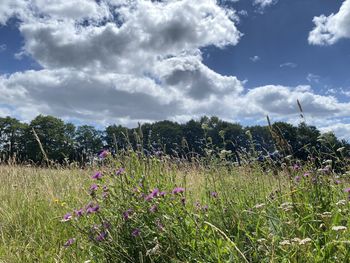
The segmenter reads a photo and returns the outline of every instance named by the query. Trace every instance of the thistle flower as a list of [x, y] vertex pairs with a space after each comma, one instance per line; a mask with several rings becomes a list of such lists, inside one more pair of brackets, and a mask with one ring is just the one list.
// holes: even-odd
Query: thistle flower
[[344, 192], [349, 193], [350, 195], [350, 187], [345, 189], [344, 188]]
[[117, 176], [122, 174], [123, 172], [124, 174], [125, 168], [120, 168], [116, 171], [115, 175], [116, 173]]
[[89, 206], [86, 210], [87, 214], [90, 214], [98, 212], [100, 209], [99, 205], [97, 204], [94, 206]]
[[155, 213], [156, 212], [158, 208], [157, 209], [157, 205], [152, 205], [149, 210], [151, 213]]
[[101, 172], [97, 172], [90, 178], [97, 180], [101, 179], [102, 177], [102, 173]]
[[101, 153], [100, 151], [99, 158], [103, 159], [107, 157], [109, 153], [107, 150], [103, 150]]
[[64, 247], [68, 247], [72, 245], [75, 241], [75, 238], [71, 238], [69, 239], [65, 242]]
[[167, 194], [165, 193], [167, 192], [164, 191], [160, 192], [159, 196], [160, 195], [162, 197], [163, 197]]
[[137, 228], [133, 230], [131, 234], [133, 237], [137, 237], [140, 236], [141, 232], [142, 231], [138, 228]]
[[105, 240], [107, 236], [107, 232], [103, 231], [104, 232], [99, 233], [96, 238], [96, 241], [100, 242]]
[[62, 220], [60, 221], [65, 222], [69, 221], [73, 218], [72, 217], [71, 213], [68, 213], [64, 215]]
[[296, 183], [299, 183], [301, 179], [301, 177], [300, 176], [296, 176], [294, 179]]
[[133, 212], [133, 210], [131, 209], [127, 209], [129, 210], [124, 211], [122, 215], [123, 215], [124, 220], [128, 220]]
[[214, 198], [217, 198], [218, 197], [218, 193], [214, 191], [215, 192], [211, 192], [211, 196]]
[[304, 176], [305, 177], [309, 177], [311, 175], [309, 174], [311, 173], [308, 172], [304, 173], [303, 177]]
[[84, 213], [83, 208], [82, 208], [78, 210], [75, 210], [75, 214], [78, 218], [79, 217], [83, 216], [83, 211]]
[[98, 185], [96, 184], [94, 184], [90, 186], [90, 191], [93, 192], [97, 190], [98, 189]]
[[173, 189], [172, 193], [175, 194], [180, 194], [184, 192], [185, 190], [185, 189], [181, 187], [177, 187]]

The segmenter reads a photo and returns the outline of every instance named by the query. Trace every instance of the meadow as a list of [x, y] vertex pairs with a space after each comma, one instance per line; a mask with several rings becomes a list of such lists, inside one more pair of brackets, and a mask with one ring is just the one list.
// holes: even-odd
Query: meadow
[[26, 167], [14, 165], [0, 166], [0, 262], [10, 263], [15, 262], [347, 262], [350, 254], [349, 207], [349, 172], [334, 173], [326, 161], [323, 168], [316, 167], [310, 162], [302, 163], [292, 160], [286, 160], [279, 166], [254, 162], [239, 166], [222, 159], [213, 158], [202, 161], [185, 162], [167, 157], [146, 157], [132, 152], [116, 158], [107, 155], [102, 164], [86, 169], [54, 167], [50, 168]]

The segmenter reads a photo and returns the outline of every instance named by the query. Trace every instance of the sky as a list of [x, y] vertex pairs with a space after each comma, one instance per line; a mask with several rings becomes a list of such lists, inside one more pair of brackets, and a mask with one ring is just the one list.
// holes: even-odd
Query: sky
[[307, 124], [316, 125], [322, 132], [333, 131], [341, 138], [350, 139], [350, 0], [185, 0], [0, 0], [0, 117], [11, 116], [27, 122], [39, 114], [49, 114], [77, 124], [85, 123], [102, 126], [115, 123], [132, 127], [138, 122], [147, 122], [167, 119], [182, 122], [205, 115], [214, 115], [231, 122], [239, 122], [244, 125], [266, 124], [266, 114], [273, 121], [286, 121], [297, 125], [300, 121], [297, 99], [302, 104]]

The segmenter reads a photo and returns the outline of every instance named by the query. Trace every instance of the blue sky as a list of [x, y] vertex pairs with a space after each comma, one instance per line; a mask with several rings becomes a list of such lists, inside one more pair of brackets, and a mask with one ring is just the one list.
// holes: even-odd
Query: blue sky
[[[339, 41], [336, 45], [328, 46], [317, 46], [308, 44], [308, 35], [313, 26], [312, 18], [318, 15], [336, 13], [339, 9], [343, 0], [294, 0], [292, 1], [281, 1], [265, 9], [263, 13], [258, 12], [250, 1], [242, 1], [232, 4], [237, 10], [247, 10], [248, 16], [241, 16], [238, 28], [244, 35], [237, 46], [225, 48], [221, 50], [216, 48], [207, 48], [204, 63], [219, 73], [229, 75], [235, 75], [242, 79], [248, 79], [246, 87], [251, 88], [267, 84], [277, 84], [291, 86], [310, 83], [306, 77], [310, 74], [319, 76], [319, 83], [312, 83], [314, 87], [322, 93], [329, 89], [342, 87], [350, 89], [350, 44], [348, 39]], [[296, 66], [279, 66], [286, 63], [294, 63]], [[249, 59], [258, 56], [259, 60], [254, 62]]]
[[237, 121], [247, 125], [258, 123], [263, 125], [267, 114], [275, 121], [282, 120], [297, 124], [299, 120], [296, 99], [302, 102], [309, 123], [317, 126], [323, 131], [333, 131], [342, 138], [350, 138], [350, 0], [235, 0], [227, 1], [204, 0], [200, 1], [180, 0], [149, 1], [89, 0], [54, 1], [49, 3], [45, 0], [3, 0], [0, 6], [0, 116], [10, 115], [28, 122], [38, 114], [49, 114], [77, 123], [88, 123], [101, 126], [113, 123], [132, 126], [138, 122], [154, 121], [168, 119], [181, 122], [204, 115], [216, 115], [226, 120]]

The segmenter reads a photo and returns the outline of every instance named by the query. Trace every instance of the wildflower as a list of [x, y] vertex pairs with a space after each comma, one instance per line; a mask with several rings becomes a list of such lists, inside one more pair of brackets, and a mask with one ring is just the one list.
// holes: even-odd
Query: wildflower
[[154, 198], [152, 194], [152, 193], [148, 195], [143, 198], [147, 201], [150, 201]]
[[62, 222], [66, 222], [72, 219], [72, 217], [71, 213], [68, 213], [64, 215], [62, 221]]
[[218, 197], [218, 193], [216, 192], [211, 192], [211, 196], [214, 198], [217, 198]]
[[204, 205], [202, 208], [203, 211], [206, 212], [208, 211], [208, 205]]
[[159, 189], [157, 188], [155, 188], [151, 193], [151, 194], [153, 197], [157, 197], [159, 193]]
[[183, 193], [185, 190], [185, 189], [181, 187], [177, 187], [173, 189], [172, 193], [175, 194]]
[[267, 240], [265, 238], [261, 238], [256, 241], [259, 243], [265, 243]]
[[296, 171], [300, 169], [300, 165], [298, 164], [294, 164], [293, 166], [293, 170], [295, 170]]
[[65, 242], [64, 247], [68, 247], [72, 245], [75, 241], [75, 238], [71, 238], [69, 239]]
[[306, 239], [302, 239], [299, 243], [299, 245], [304, 245], [312, 241], [310, 238], [304, 238]]
[[296, 176], [294, 179], [296, 183], [299, 183], [301, 179], [301, 177], [300, 176]]
[[133, 212], [133, 210], [131, 209], [129, 209], [123, 212], [123, 216], [124, 220], [128, 220]]
[[346, 200], [339, 200], [336, 204], [337, 206], [346, 205]]
[[108, 192], [103, 192], [102, 194], [102, 198], [105, 199], [108, 197]]
[[341, 184], [341, 181], [340, 180], [336, 180], [333, 182], [337, 185]]
[[132, 234], [133, 237], [137, 237], [140, 236], [141, 232], [142, 231], [138, 228], [137, 228], [133, 230], [131, 234]]
[[325, 212], [321, 214], [321, 217], [324, 218], [331, 218], [332, 217], [332, 213], [330, 212]]
[[155, 213], [156, 212], [158, 208], [157, 209], [157, 205], [152, 205], [149, 210], [151, 213]]
[[350, 195], [350, 187], [345, 189], [344, 188], [344, 192], [349, 193]]
[[90, 186], [90, 191], [93, 192], [97, 190], [98, 189], [98, 185], [94, 184]]
[[160, 231], [164, 231], [164, 226], [161, 222], [160, 219], [156, 219], [156, 224], [158, 228]]
[[119, 168], [116, 172], [116, 174], [117, 176], [122, 174], [123, 172], [124, 174], [125, 168]]
[[102, 231], [104, 232], [99, 233], [97, 237], [96, 236], [96, 241], [100, 242], [105, 240], [106, 236], [107, 236], [107, 232]]
[[303, 177], [304, 176], [305, 177], [309, 177], [311, 175], [309, 174], [311, 173], [308, 172], [304, 173]]
[[100, 208], [98, 204], [94, 206], [89, 206], [86, 210], [87, 214], [90, 214], [98, 212]]
[[82, 208], [78, 210], [75, 210], [75, 214], [78, 218], [79, 217], [83, 216], [83, 211], [84, 213], [83, 208]]
[[102, 177], [102, 173], [101, 172], [97, 172], [90, 178], [97, 180], [101, 179]]
[[109, 153], [107, 150], [103, 150], [99, 155], [100, 158], [103, 159], [107, 157]]
[[300, 243], [301, 239], [296, 237], [297, 238], [293, 238], [291, 241], [294, 243]]
[[256, 206], [254, 208], [258, 209], [264, 207], [265, 205], [265, 203], [261, 203], [261, 204], [254, 205]]
[[280, 244], [282, 246], [292, 245], [291, 244], [289, 240], [284, 240], [278, 244]]
[[167, 194], [165, 193], [167, 192], [164, 191], [160, 192], [159, 196], [160, 195], [162, 197], [163, 197]]
[[332, 230], [339, 232], [337, 231], [343, 231], [347, 230], [347, 227], [343, 226], [334, 226], [333, 225]]

